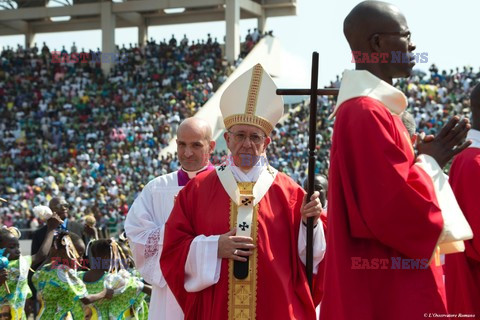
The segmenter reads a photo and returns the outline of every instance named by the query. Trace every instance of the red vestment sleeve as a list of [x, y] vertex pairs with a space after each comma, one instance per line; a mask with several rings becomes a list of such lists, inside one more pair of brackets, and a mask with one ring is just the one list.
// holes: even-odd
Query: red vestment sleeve
[[451, 167], [449, 180], [460, 207], [472, 229], [474, 234], [473, 239], [465, 241], [465, 252], [445, 255], [445, 283], [449, 313], [475, 314], [480, 317], [480, 210], [478, 204], [478, 192], [480, 185], [480, 148], [469, 148], [456, 156]]
[[[339, 117], [344, 113], [342, 126], [335, 126], [334, 139], [350, 146], [332, 150], [332, 159], [339, 160], [340, 177], [344, 192], [342, 200], [329, 198], [329, 204], [334, 205], [343, 200], [347, 207], [349, 229], [352, 236], [359, 238], [375, 239], [411, 258], [431, 258], [443, 227], [443, 221], [431, 179], [422, 169], [414, 165], [414, 154], [407, 136], [402, 135], [406, 131], [399, 117], [393, 114], [379, 101], [366, 97], [361, 97], [346, 101], [340, 110]], [[340, 196], [334, 192], [333, 197]]]
[[465, 252], [466, 256], [480, 262], [480, 210], [478, 202], [478, 194], [480, 186], [480, 148], [469, 148], [456, 157], [451, 169], [449, 180], [460, 207], [473, 231], [474, 235], [473, 239], [465, 241]]

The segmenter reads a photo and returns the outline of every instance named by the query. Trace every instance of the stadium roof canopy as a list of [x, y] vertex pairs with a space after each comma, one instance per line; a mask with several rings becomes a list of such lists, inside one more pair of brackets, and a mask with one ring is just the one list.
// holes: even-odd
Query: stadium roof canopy
[[26, 46], [31, 47], [35, 33], [77, 31], [97, 29], [102, 29], [102, 51], [115, 49], [113, 29], [127, 27], [139, 27], [139, 44], [144, 44], [148, 38], [147, 27], [152, 26], [217, 21], [226, 21], [226, 55], [228, 60], [232, 61], [239, 55], [239, 46], [238, 23], [240, 19], [258, 18], [258, 29], [263, 31], [267, 17], [296, 15], [296, 0], [122, 0], [17, 0], [0, 0], [0, 36], [25, 34], [26, 38]]

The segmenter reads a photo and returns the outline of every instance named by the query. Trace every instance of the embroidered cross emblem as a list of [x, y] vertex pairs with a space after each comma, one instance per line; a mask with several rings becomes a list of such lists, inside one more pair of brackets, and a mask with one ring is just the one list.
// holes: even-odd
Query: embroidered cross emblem
[[219, 171], [224, 171], [226, 167], [226, 164], [224, 164], [219, 167]]
[[274, 173], [272, 169], [271, 171], [271, 168], [268, 164], [267, 169], [268, 173], [273, 177], [274, 177]]
[[249, 225], [245, 223], [247, 222], [243, 222], [243, 223], [239, 225], [239, 229], [240, 228], [243, 230], [241, 231], [245, 231], [245, 229], [249, 228]]
[[245, 206], [247, 206], [251, 204], [252, 203], [251, 199], [247, 198], [246, 198], [242, 200], [242, 204]]

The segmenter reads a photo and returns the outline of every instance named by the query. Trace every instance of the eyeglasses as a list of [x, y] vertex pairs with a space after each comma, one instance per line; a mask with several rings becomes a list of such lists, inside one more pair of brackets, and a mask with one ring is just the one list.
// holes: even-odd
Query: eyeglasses
[[247, 138], [253, 143], [258, 145], [259, 144], [263, 143], [263, 142], [266, 137], [267, 136], [262, 135], [254, 134], [248, 136], [247, 134], [243, 133], [240, 132], [240, 133], [228, 131], [228, 133], [233, 135], [234, 137], [234, 141], [238, 143], [243, 143], [246, 139]]
[[379, 32], [372, 34], [369, 38], [370, 41], [372, 37], [376, 35], [394, 35], [406, 38], [409, 43], [411, 42], [411, 32], [409, 31], [405, 31], [401, 32]]

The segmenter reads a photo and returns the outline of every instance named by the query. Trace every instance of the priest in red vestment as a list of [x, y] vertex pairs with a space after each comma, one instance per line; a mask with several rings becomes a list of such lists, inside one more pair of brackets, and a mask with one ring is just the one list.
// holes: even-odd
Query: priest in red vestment
[[311, 216], [315, 218], [314, 239], [314, 297], [320, 297], [318, 268], [325, 251], [325, 241], [322, 223], [318, 219], [323, 210], [317, 191], [305, 205], [305, 191], [291, 179], [268, 165], [265, 151], [270, 141], [269, 135], [283, 114], [283, 99], [275, 94], [276, 86], [261, 65], [257, 64], [232, 82], [222, 95], [220, 106], [226, 130], [224, 136], [231, 153], [227, 161], [210, 173], [199, 175], [179, 193], [173, 210], [166, 224], [163, 250], [160, 262], [164, 277], [185, 313], [185, 318], [194, 320], [255, 319], [299, 320], [316, 319], [315, 306], [319, 303], [312, 298], [307, 282], [305, 270], [306, 242], [306, 219]]
[[[410, 141], [410, 137], [400, 117], [407, 106], [405, 94], [392, 86], [392, 79], [410, 75], [414, 62], [408, 55], [415, 49], [405, 18], [395, 6], [384, 2], [366, 1], [357, 5], [344, 20], [344, 32], [352, 51], [360, 51], [366, 57], [373, 57], [383, 52], [394, 52], [406, 56], [407, 62], [372, 63], [373, 59], [356, 61], [356, 70], [344, 72], [336, 107], [334, 111], [335, 121], [330, 163], [328, 205], [328, 228], [324, 291], [320, 316], [321, 320], [423, 319], [446, 313], [445, 296], [441, 267], [435, 253], [438, 244], [451, 232], [445, 229], [442, 204], [436, 195], [436, 179], [445, 179], [441, 169], [453, 155], [467, 147], [469, 143], [463, 143], [469, 126], [468, 121], [459, 122], [458, 118], [453, 118], [437, 137], [427, 137], [418, 147], [421, 155], [416, 157]], [[456, 202], [452, 194], [449, 200]], [[447, 187], [443, 183], [439, 189]]]
[[448, 311], [452, 314], [474, 314], [476, 318], [480, 318], [480, 208], [478, 200], [480, 185], [480, 84], [473, 89], [471, 96], [472, 128], [466, 137], [473, 141], [470, 147], [455, 158], [451, 167], [449, 180], [458, 202], [470, 225], [473, 230], [474, 236], [472, 240], [465, 241], [465, 251], [445, 256], [445, 281]]

